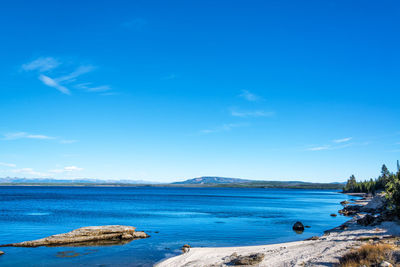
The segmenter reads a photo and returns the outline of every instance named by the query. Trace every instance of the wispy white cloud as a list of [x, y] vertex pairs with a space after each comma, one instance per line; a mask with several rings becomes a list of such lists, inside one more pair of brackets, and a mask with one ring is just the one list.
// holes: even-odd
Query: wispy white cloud
[[41, 57], [37, 59], [28, 63], [22, 65], [22, 69], [26, 71], [36, 71], [43, 72], [48, 71], [57, 67], [60, 65], [60, 62], [54, 58], [52, 57]]
[[353, 139], [350, 137], [341, 139], [333, 140], [332, 142], [333, 144], [322, 145], [320, 146], [315, 146], [307, 148], [306, 150], [311, 151], [333, 150], [336, 150], [354, 146], [364, 146], [370, 144], [369, 142], [358, 143], [354, 143], [348, 142]]
[[41, 74], [39, 77], [39, 80], [43, 82], [44, 84], [48, 86], [56, 89], [65, 94], [69, 95], [71, 94], [69, 89], [64, 86], [63, 86], [56, 81], [56, 80], [49, 77], [45, 75]]
[[275, 115], [275, 112], [258, 111], [239, 111], [231, 110], [231, 115], [237, 117], [271, 117]]
[[92, 86], [92, 83], [83, 83], [76, 85], [77, 88], [85, 90], [91, 92], [103, 92], [111, 90], [111, 87], [107, 85], [97, 86]]
[[[70, 70], [68, 73], [68, 68], [64, 65], [60, 72], [60, 68], [57, 69], [57, 73], [61, 73], [61, 74], [57, 75], [59, 77], [54, 77], [54, 74], [49, 75], [49, 71], [54, 69], [60, 66], [61, 64], [59, 61], [51, 57], [42, 57], [30, 62], [22, 65], [22, 69], [26, 71], [34, 71], [39, 74], [38, 79], [45, 85], [56, 89], [62, 93], [68, 95], [72, 94], [70, 88], [74, 88], [73, 87], [86, 90], [88, 92], [99, 92], [99, 93], [111, 90], [111, 87], [108, 85], [90, 85], [93, 83], [78, 83], [81, 75], [91, 72], [97, 68], [91, 65], [81, 65], [71, 72]], [[65, 75], [61, 75], [63, 73]]]
[[248, 101], [252, 102], [257, 101], [262, 99], [262, 98], [254, 94], [247, 90], [242, 90], [240, 95], [238, 95]]
[[349, 141], [353, 139], [352, 137], [349, 137], [345, 138], [333, 140], [334, 143], [344, 143]]
[[32, 134], [25, 132], [17, 132], [13, 133], [8, 133], [4, 134], [4, 140], [8, 140], [27, 139], [38, 139], [42, 140], [49, 139], [55, 139], [55, 137], [48, 136], [46, 135], [36, 134]]
[[94, 70], [95, 68], [94, 66], [88, 65], [86, 66], [80, 66], [74, 71], [68, 74], [55, 79], [58, 82], [72, 82], [77, 80], [75, 79], [82, 75], [90, 72]]
[[221, 132], [230, 131], [234, 128], [243, 127], [247, 126], [249, 124], [237, 123], [231, 123], [229, 124], [224, 124], [221, 126], [215, 128], [202, 130], [201, 131], [202, 134], [207, 134]]
[[3, 162], [0, 162], [0, 166], [7, 167], [11, 167], [12, 168], [16, 167], [16, 164]]
[[48, 172], [53, 173], [59, 173], [72, 172], [76, 172], [81, 171], [84, 169], [76, 166], [67, 166], [61, 169], [57, 169], [51, 170]]
[[308, 148], [307, 150], [312, 151], [316, 151], [329, 150], [331, 147], [327, 145], [328, 146], [321, 146]]
[[47, 174], [45, 173], [38, 172], [31, 168], [20, 168], [22, 169], [17, 169], [11, 170], [11, 172], [19, 174], [22, 174], [36, 176], [47, 176]]

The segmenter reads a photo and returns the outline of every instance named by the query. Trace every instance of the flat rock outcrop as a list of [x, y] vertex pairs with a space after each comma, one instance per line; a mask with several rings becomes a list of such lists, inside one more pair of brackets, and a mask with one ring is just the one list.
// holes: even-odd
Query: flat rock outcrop
[[145, 232], [135, 231], [136, 227], [117, 225], [107, 225], [105, 226], [93, 226], [80, 228], [67, 233], [59, 234], [36, 240], [2, 245], [0, 247], [6, 247], [10, 246], [15, 247], [30, 247], [49, 246], [47, 247], [56, 246], [92, 246], [124, 244], [136, 239], [140, 239], [150, 237]]

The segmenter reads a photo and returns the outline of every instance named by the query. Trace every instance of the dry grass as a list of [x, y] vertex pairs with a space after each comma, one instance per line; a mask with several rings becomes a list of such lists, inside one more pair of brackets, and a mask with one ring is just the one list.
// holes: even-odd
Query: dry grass
[[389, 261], [391, 257], [391, 252], [394, 248], [393, 245], [381, 243], [376, 244], [364, 244], [359, 248], [344, 255], [340, 260], [340, 267], [356, 267], [364, 265], [368, 267], [373, 266], [378, 266], [383, 260]]

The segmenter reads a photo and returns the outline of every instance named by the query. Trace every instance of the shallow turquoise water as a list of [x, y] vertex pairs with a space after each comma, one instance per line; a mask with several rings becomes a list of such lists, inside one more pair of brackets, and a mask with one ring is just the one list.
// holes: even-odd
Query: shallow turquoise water
[[[83, 226], [115, 224], [135, 226], [151, 235], [148, 239], [136, 240], [124, 245], [101, 247], [72, 248], [68, 247], [46, 248], [1, 248], [6, 254], [0, 257], [0, 266], [150, 266], [163, 258], [179, 254], [180, 247], [185, 243], [195, 246], [223, 246], [256, 245], [299, 240], [324, 233], [323, 231], [337, 226], [346, 221], [346, 216], [331, 217], [330, 213], [336, 213], [340, 206], [339, 202], [350, 198], [335, 191], [321, 190], [211, 188], [164, 188], [142, 187], [0, 187], [0, 243], [11, 243], [41, 238], [49, 235], [67, 232]], [[311, 227], [302, 234], [297, 234], [290, 228], [298, 220]], [[80, 254], [75, 257], [60, 257], [61, 253], [67, 251], [67, 255]]]

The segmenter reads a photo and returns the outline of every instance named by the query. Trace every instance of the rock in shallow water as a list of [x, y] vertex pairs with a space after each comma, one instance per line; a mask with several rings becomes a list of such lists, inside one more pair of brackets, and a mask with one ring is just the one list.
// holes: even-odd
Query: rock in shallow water
[[146, 238], [150, 236], [143, 232], [135, 232], [136, 227], [116, 225], [108, 225], [104, 226], [93, 226], [80, 228], [67, 233], [50, 236], [45, 238], [31, 241], [1, 245], [1, 247], [11, 246], [16, 247], [28, 247], [51, 246], [85, 246], [108, 245], [114, 245], [127, 243], [135, 239]]
[[300, 222], [299, 221], [295, 223], [292, 228], [293, 228], [293, 230], [297, 232], [301, 232], [304, 231], [304, 225]]

